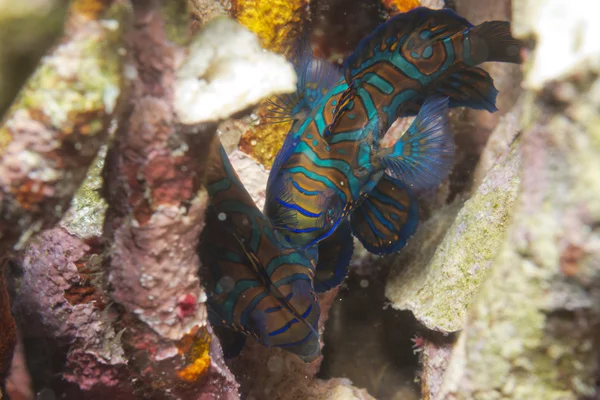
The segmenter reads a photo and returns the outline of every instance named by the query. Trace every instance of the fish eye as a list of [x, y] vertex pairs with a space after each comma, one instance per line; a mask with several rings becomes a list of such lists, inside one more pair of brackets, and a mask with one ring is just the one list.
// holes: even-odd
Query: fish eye
[[333, 224], [335, 215], [336, 215], [336, 212], [334, 208], [329, 208], [326, 214], [326, 221], [329, 225]]
[[366, 167], [363, 166], [363, 167], [358, 168], [357, 173], [358, 176], [362, 176], [366, 175], [368, 171]]

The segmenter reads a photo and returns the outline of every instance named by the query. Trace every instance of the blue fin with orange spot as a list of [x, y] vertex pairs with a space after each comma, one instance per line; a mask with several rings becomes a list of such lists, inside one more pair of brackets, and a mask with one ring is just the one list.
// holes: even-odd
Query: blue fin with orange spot
[[295, 117], [304, 112], [309, 113], [315, 108], [318, 103], [336, 83], [342, 76], [341, 68], [325, 60], [315, 58], [310, 44], [308, 39], [304, 38], [299, 40], [289, 60], [294, 64], [297, 77], [296, 93], [290, 94], [278, 95], [274, 100], [270, 101], [271, 105], [269, 109], [271, 114], [270, 118], [276, 121], [281, 122], [296, 119]]
[[322, 293], [332, 289], [340, 285], [344, 280], [348, 273], [350, 262], [353, 254], [354, 246], [350, 225], [348, 221], [343, 220], [333, 234], [318, 243], [318, 258], [315, 276], [315, 282], [314, 284], [316, 293]]
[[422, 189], [435, 187], [449, 175], [453, 163], [455, 147], [452, 134], [449, 127], [448, 114], [448, 97], [432, 96], [426, 99], [416, 118], [408, 129], [403, 135], [392, 147], [380, 149], [376, 154], [381, 160], [382, 165], [386, 168], [393, 177], [399, 179], [413, 189]]
[[385, 173], [376, 186], [368, 195], [358, 208], [353, 211], [350, 217], [352, 232], [369, 252], [376, 254], [388, 254], [396, 252], [406, 245], [407, 241], [415, 232], [418, 225], [419, 214], [417, 201], [408, 186], [386, 174]]

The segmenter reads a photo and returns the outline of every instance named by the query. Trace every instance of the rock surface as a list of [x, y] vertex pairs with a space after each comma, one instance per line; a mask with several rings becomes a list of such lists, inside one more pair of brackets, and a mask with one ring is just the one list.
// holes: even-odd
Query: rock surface
[[496, 253], [498, 246], [502, 241], [516, 195], [519, 182], [520, 156], [517, 146], [513, 146], [513, 150], [492, 169], [472, 198], [466, 201], [462, 207], [459, 200], [437, 212], [429, 220], [422, 224], [407, 246], [393, 262], [386, 288], [386, 294], [394, 308], [411, 310], [419, 321], [430, 329], [442, 332], [453, 332], [461, 329], [465, 323], [470, 304]]
[[[490, 272], [472, 306], [471, 314], [454, 350], [439, 399], [594, 399], [599, 395], [600, 313], [600, 196], [600, 129], [600, 52], [593, 32], [595, 1], [579, 1], [568, 5], [554, 0], [520, 0], [514, 2], [515, 33], [522, 38], [537, 37], [540, 45], [531, 52], [525, 66], [527, 91], [524, 98], [520, 150], [523, 161], [521, 184], [512, 220]], [[570, 30], [581, 32], [579, 45], [574, 47]], [[565, 37], [558, 38], [556, 26], [566, 27]]]

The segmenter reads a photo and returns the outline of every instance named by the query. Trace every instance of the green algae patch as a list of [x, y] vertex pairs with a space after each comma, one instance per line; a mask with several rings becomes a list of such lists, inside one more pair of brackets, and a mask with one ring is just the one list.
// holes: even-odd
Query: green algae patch
[[473, 196], [465, 202], [458, 200], [440, 210], [421, 226], [406, 248], [394, 259], [386, 286], [386, 294], [395, 309], [411, 310], [417, 319], [430, 329], [442, 332], [452, 332], [462, 329], [472, 301], [494, 258], [504, 237], [519, 186], [519, 173], [521, 160], [516, 141], [512, 147], [511, 151], [492, 168]]
[[106, 155], [106, 146], [103, 146], [98, 153], [90, 168], [84, 181], [75, 194], [71, 202], [69, 209], [60, 222], [61, 226], [68, 230], [70, 233], [83, 239], [101, 236], [103, 227], [104, 219], [108, 205], [99, 193], [102, 187], [102, 179], [101, 175]]

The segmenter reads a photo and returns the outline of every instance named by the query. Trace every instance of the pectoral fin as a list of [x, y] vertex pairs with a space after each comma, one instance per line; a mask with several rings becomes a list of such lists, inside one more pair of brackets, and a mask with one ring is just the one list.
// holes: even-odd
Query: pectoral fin
[[325, 292], [339, 286], [343, 281], [347, 275], [354, 248], [350, 225], [348, 221], [344, 220], [340, 224], [334, 233], [318, 243], [318, 259], [315, 276], [315, 292], [320, 293]]
[[352, 232], [360, 241], [369, 252], [376, 254], [388, 254], [396, 252], [406, 245], [408, 239], [415, 233], [418, 223], [418, 206], [416, 200], [407, 185], [385, 174], [376, 186], [361, 204], [351, 215], [351, 221]]
[[389, 171], [390, 175], [400, 180], [415, 189], [433, 188], [446, 178], [450, 172], [453, 162], [455, 148], [452, 134], [449, 128], [448, 112], [448, 98], [433, 96], [426, 100], [417, 117], [408, 129], [392, 147], [380, 149], [377, 154], [385, 168]]

